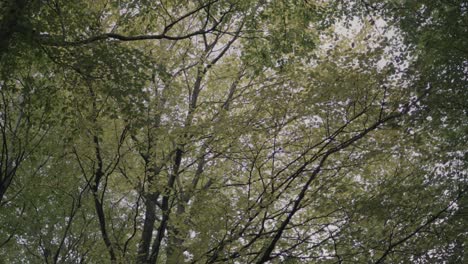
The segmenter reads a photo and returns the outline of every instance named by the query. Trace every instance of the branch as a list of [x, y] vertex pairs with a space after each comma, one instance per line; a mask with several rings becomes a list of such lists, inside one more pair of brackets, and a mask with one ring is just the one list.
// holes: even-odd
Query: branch
[[423, 224], [417, 228], [412, 232], [400, 240], [389, 245], [387, 249], [383, 254], [375, 263], [376, 264], [380, 264], [384, 263], [385, 258], [391, 253], [392, 253], [393, 249], [400, 245], [404, 243], [416, 235], [420, 233], [421, 230], [429, 226], [437, 220], [445, 213], [458, 201], [462, 198], [467, 189], [465, 189], [459, 193], [455, 200], [454, 199], [451, 203], [436, 214], [431, 217]]
[[215, 22], [212, 27], [205, 29], [200, 29], [184, 35], [177, 36], [167, 35], [167, 32], [174, 26], [181, 21], [218, 1], [219, 0], [215, 0], [207, 3], [183, 15], [169, 24], [165, 26], [161, 34], [138, 35], [134, 36], [128, 36], [120, 34], [114, 33], [105, 33], [85, 39], [74, 41], [65, 41], [61, 40], [54, 36], [48, 34], [40, 35], [38, 41], [42, 44], [49, 46], [74, 46], [87, 45], [95, 42], [108, 40], [112, 39], [126, 42], [129, 41], [154, 40], [166, 39], [167, 40], [182, 40], [190, 38], [197, 35], [202, 35], [210, 33], [216, 30], [216, 29], [223, 20], [225, 18], [226, 14], [232, 11], [230, 8], [228, 11], [222, 13], [220, 20]]
[[333, 154], [338, 152], [356, 142], [372, 131], [378, 128], [382, 124], [394, 119], [400, 117], [408, 112], [413, 103], [409, 103], [403, 112], [396, 113], [392, 114], [384, 118], [380, 118], [371, 126], [367, 128], [360, 133], [338, 145], [330, 149], [324, 153], [318, 165], [309, 177], [309, 178], [294, 201], [293, 203], [293, 207], [288, 215], [285, 220], [281, 223], [280, 227], [274, 236], [272, 240], [268, 246], [266, 246], [265, 250], [256, 263], [259, 264], [264, 263], [272, 258], [270, 255], [275, 248], [277, 243], [280, 239], [283, 233], [295, 214], [301, 209], [300, 204], [304, 198], [307, 191], [312, 182], [316, 178], [328, 157]]

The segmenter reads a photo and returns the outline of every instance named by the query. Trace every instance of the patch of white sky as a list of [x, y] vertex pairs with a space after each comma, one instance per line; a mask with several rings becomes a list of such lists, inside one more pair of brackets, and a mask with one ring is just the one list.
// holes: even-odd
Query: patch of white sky
[[[398, 71], [388, 78], [387, 81], [390, 85], [402, 87], [407, 87], [409, 83], [404, 80], [402, 73], [408, 68], [411, 57], [404, 54], [406, 49], [401, 35], [395, 27], [389, 25], [384, 19], [377, 17], [355, 17], [350, 20], [344, 18], [339, 21], [332, 27], [333, 33], [326, 32], [319, 35], [320, 43], [316, 52], [319, 54], [325, 54], [331, 50], [341, 48], [340, 45], [349, 45], [346, 48], [350, 50], [356, 46], [354, 52], [360, 52], [364, 53], [369, 52], [381, 47], [383, 41], [385, 42], [383, 54], [375, 66], [378, 71], [382, 71], [386, 66], [392, 64]], [[301, 118], [302, 123], [315, 128], [323, 123], [322, 118], [318, 115], [312, 115]], [[304, 87], [299, 86], [291, 88], [294, 92], [301, 93], [304, 89]], [[312, 60], [308, 65], [315, 68], [321, 62]], [[359, 68], [359, 62], [356, 58], [353, 63]], [[368, 35], [364, 38], [362, 34]], [[336, 104], [340, 102], [332, 102]], [[342, 53], [346, 56], [346, 53]]]
[[[349, 46], [356, 49], [360, 48], [361, 52], [366, 52], [374, 50], [380, 47], [383, 41], [385, 43], [384, 54], [378, 62], [376, 66], [378, 70], [382, 70], [387, 65], [391, 63], [402, 71], [408, 67], [411, 57], [401, 58], [404, 56], [403, 52], [406, 48], [401, 34], [396, 27], [392, 26], [381, 17], [369, 15], [365, 17], [342, 18], [341, 20], [334, 24], [334, 35], [331, 39], [327, 34], [320, 35], [321, 43], [321, 48], [325, 51], [336, 48], [342, 40], [347, 41]], [[365, 33], [365, 37], [359, 36]]]

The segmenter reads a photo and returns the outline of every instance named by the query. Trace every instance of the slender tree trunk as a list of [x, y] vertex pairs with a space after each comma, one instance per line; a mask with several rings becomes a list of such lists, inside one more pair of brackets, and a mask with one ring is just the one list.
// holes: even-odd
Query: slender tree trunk
[[173, 194], [174, 185], [177, 177], [178, 177], [179, 169], [181, 164], [183, 153], [183, 151], [180, 147], [176, 150], [174, 162], [173, 171], [168, 180], [168, 183], [163, 197], [161, 206], [162, 210], [162, 219], [160, 224], [158, 228], [156, 237], [153, 243], [151, 254], [149, 258], [149, 264], [155, 264], [160, 254], [162, 241], [164, 237], [167, 230], [168, 223], [171, 211], [169, 203], [170, 199]]
[[[99, 187], [101, 183], [101, 180], [107, 176], [104, 170], [103, 158], [101, 154], [100, 141], [98, 136], [94, 135], [93, 139], [95, 150], [95, 156], [97, 163], [97, 167], [94, 173], [94, 182], [91, 186], [91, 190], [93, 195], [96, 213], [98, 217], [98, 220], [102, 237], [109, 254], [110, 258], [112, 264], [117, 263], [117, 260], [113, 245], [107, 230], [106, 221], [103, 202], [104, 200], [104, 195], [106, 191], [105, 186], [102, 191], [102, 195], [99, 194]], [[97, 102], [93, 101], [93, 111], [95, 112]], [[95, 97], [93, 91], [90, 89], [93, 98]], [[94, 118], [97, 119], [97, 114], [95, 114]]]
[[102, 203], [99, 200], [98, 194], [95, 192], [93, 192], [95, 207], [98, 218], [99, 223], [102, 237], [104, 241], [106, 247], [109, 253], [110, 259], [112, 264], [117, 263], [117, 259], [114, 250], [113, 246], [107, 231], [106, 223], [105, 219], [105, 215]]
[[157, 195], [151, 194], [146, 196], [145, 207], [146, 211], [145, 212], [145, 216], [143, 228], [140, 243], [138, 249], [137, 263], [144, 264], [148, 263], [148, 258], [150, 250], [150, 246], [152, 238], [152, 235], [156, 218], [156, 203]]
[[20, 161], [24, 155], [24, 151], [20, 156], [20, 157], [16, 159], [16, 165], [13, 165], [13, 162], [7, 160], [6, 165], [6, 167], [3, 175], [0, 174], [0, 205], [3, 200], [4, 196], [12, 181], [17, 169], [20, 162]]
[[[184, 249], [183, 248], [184, 237], [180, 237], [183, 235], [178, 228], [170, 228], [169, 226], [168, 233], [168, 243], [166, 251], [167, 257], [166, 262], [167, 264], [178, 263], [183, 263], [184, 258], [183, 253]], [[179, 216], [185, 213], [186, 209], [185, 205], [185, 201], [180, 201], [177, 206], [176, 215]]]

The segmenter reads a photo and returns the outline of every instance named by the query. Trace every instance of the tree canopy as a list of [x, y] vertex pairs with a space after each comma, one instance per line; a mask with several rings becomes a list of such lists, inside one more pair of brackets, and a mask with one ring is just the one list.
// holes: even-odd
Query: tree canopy
[[467, 1], [408, 0], [404, 1], [240, 0], [154, 1], [142, 0], [7, 0], [0, 2], [0, 263], [259, 263], [463, 263], [468, 261], [468, 14]]

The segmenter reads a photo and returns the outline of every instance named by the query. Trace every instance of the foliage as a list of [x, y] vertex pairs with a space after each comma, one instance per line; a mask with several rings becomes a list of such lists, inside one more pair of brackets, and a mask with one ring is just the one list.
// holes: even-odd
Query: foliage
[[467, 51], [468, 7], [464, 1], [298, 1], [294, 0], [250, 1], [209, 0], [205, 1], [69, 1], [57, 0], [37, 1], [19, 0], [0, 3], [0, 130], [1, 134], [0, 189], [0, 262], [11, 263], [462, 263], [468, 259], [466, 138], [468, 134], [467, 93], [468, 60]]

